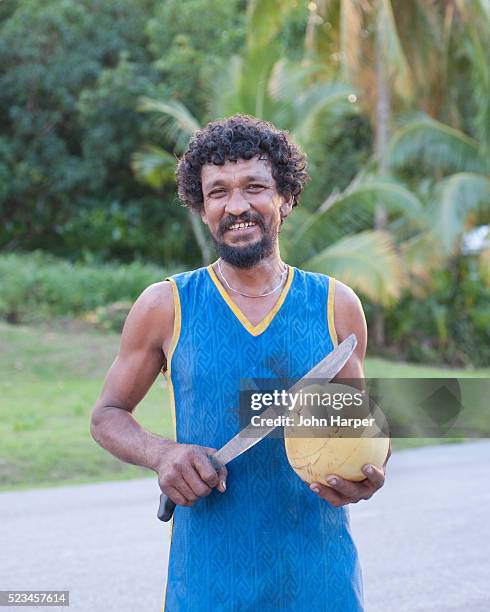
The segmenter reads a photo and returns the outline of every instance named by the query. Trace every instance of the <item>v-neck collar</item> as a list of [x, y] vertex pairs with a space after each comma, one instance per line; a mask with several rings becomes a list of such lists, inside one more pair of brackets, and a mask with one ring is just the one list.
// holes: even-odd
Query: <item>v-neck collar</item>
[[288, 275], [284, 286], [275, 304], [266, 316], [257, 325], [253, 325], [240, 309], [233, 301], [219, 280], [211, 265], [208, 265], [207, 270], [213, 282], [227, 305], [243, 326], [251, 335], [258, 336], [266, 330], [280, 309], [286, 298], [292, 283], [294, 272], [294, 268], [288, 265]]

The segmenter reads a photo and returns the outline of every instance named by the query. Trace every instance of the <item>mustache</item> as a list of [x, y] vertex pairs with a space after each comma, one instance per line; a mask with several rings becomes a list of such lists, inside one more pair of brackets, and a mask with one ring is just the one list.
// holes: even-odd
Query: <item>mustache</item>
[[247, 212], [239, 216], [229, 215], [220, 221], [217, 233], [219, 237], [222, 237], [225, 232], [235, 223], [244, 223], [251, 222], [257, 224], [262, 230], [266, 230], [265, 224], [262, 218], [257, 214]]

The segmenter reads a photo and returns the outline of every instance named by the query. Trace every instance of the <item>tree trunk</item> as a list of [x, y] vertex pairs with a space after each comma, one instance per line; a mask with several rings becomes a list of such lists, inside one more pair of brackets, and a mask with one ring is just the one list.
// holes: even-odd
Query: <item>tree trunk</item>
[[[375, 45], [376, 51], [376, 90], [377, 94], [376, 105], [375, 140], [375, 148], [378, 167], [378, 173], [381, 178], [388, 176], [388, 167], [387, 152], [390, 135], [391, 115], [391, 99], [386, 57], [381, 43], [381, 33], [377, 28]], [[376, 306], [374, 312], [374, 321], [373, 332], [375, 344], [381, 347], [385, 345], [385, 322], [383, 310], [380, 306]], [[387, 221], [386, 211], [382, 205], [376, 205], [374, 224], [376, 230], [383, 229]]]
[[194, 235], [195, 238], [201, 252], [201, 256], [203, 265], [207, 266], [211, 261], [211, 249], [209, 243], [207, 239], [200, 220], [197, 214], [189, 210], [188, 212], [189, 218]]

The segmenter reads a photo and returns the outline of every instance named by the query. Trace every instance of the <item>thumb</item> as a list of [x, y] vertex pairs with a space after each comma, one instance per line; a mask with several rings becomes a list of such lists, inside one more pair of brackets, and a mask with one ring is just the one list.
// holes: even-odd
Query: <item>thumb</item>
[[[226, 491], [226, 487], [227, 471], [226, 467], [221, 467], [217, 472], [219, 480], [217, 487], [218, 490], [223, 493]], [[212, 455], [216, 453], [216, 449], [211, 447], [203, 447], [208, 455]]]
[[217, 487], [219, 491], [223, 493], [226, 491], [226, 487], [227, 471], [226, 467], [223, 467], [218, 470], [219, 483]]

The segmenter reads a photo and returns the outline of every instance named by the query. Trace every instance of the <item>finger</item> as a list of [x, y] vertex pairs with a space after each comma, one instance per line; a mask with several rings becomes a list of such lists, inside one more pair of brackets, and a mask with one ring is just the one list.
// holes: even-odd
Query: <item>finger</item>
[[226, 490], [227, 471], [226, 467], [223, 467], [218, 470], [218, 475], [219, 481], [218, 490], [220, 490], [223, 494]]
[[219, 483], [218, 473], [212, 465], [207, 455], [203, 453], [197, 453], [193, 459], [193, 463], [201, 480], [211, 488], [216, 487]]
[[358, 501], [366, 496], [371, 494], [371, 487], [365, 485], [366, 481], [360, 482], [354, 482], [343, 479], [336, 475], [328, 475], [325, 480], [331, 488], [354, 501]]
[[[195, 481], [192, 477], [192, 472], [189, 470], [187, 470], [181, 474], [181, 481], [175, 486], [188, 500], [193, 502], [203, 495], [209, 494], [204, 491], [202, 494], [197, 490], [195, 485]], [[199, 477], [196, 475], [198, 482], [201, 482]], [[208, 487], [203, 483], [204, 486]]]
[[[187, 505], [194, 502], [197, 498], [190, 487], [188, 485], [183, 477], [182, 473], [175, 470], [173, 470], [164, 477], [159, 482], [161, 490], [170, 497], [176, 504]], [[177, 493], [178, 498], [185, 501], [185, 503], [178, 502], [170, 496], [171, 495], [167, 492], [172, 490]]]
[[201, 497], [206, 496], [210, 494], [213, 489], [207, 485], [207, 483], [202, 480], [197, 470], [193, 468], [186, 471], [183, 475], [184, 480], [191, 490], [196, 497]]
[[168, 487], [164, 492], [175, 504], [189, 507], [194, 503], [188, 499], [178, 490], [174, 487]]
[[385, 474], [383, 469], [380, 469], [375, 466], [370, 464], [366, 464], [362, 469], [363, 473], [367, 476], [369, 483], [373, 486], [374, 490], [376, 490], [383, 486], [385, 481]]
[[324, 500], [328, 502], [337, 507], [343, 506], [351, 501], [347, 498], [330, 487], [315, 482], [310, 485], [310, 489], [320, 497]]
[[192, 489], [186, 481], [183, 473], [177, 472], [173, 472], [168, 478], [163, 488], [166, 490], [170, 488], [170, 487], [177, 491], [187, 502], [193, 502], [197, 500], [198, 496], [196, 496]]

